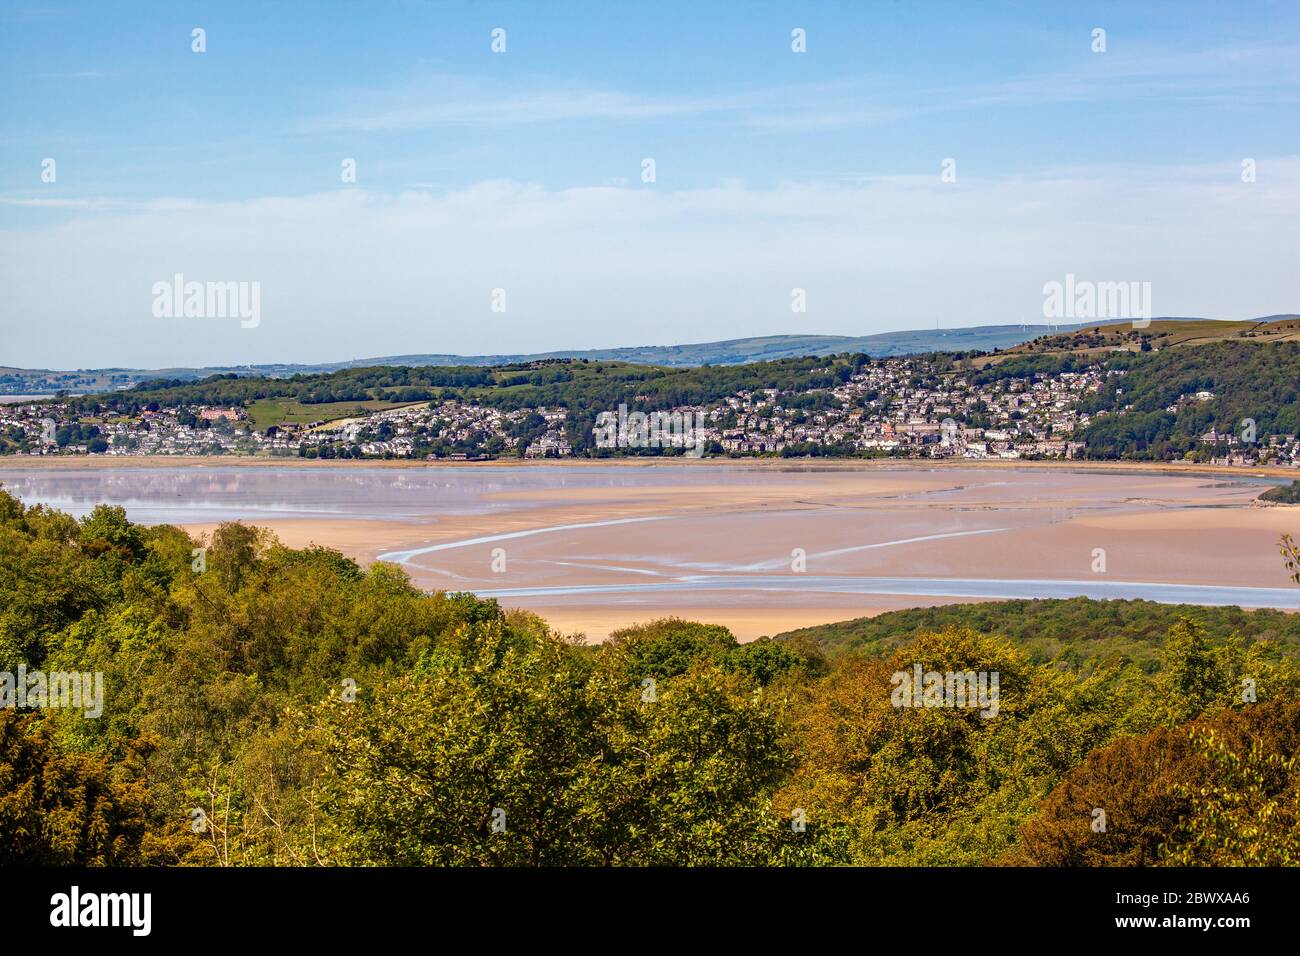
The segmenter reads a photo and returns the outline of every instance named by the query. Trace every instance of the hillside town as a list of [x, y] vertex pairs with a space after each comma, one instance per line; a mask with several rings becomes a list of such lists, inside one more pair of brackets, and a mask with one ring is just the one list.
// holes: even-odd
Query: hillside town
[[[885, 359], [866, 364], [832, 386], [780, 393], [777, 389], [743, 390], [711, 404], [656, 411], [649, 416], [690, 423], [686, 433], [666, 438], [646, 430], [630, 435], [625, 405], [612, 440], [601, 441], [597, 422], [583, 421], [562, 406], [509, 410], [457, 401], [414, 402], [338, 418], [258, 427], [247, 408], [198, 406], [148, 407], [132, 417], [77, 418], [65, 400], [0, 405], [0, 438], [9, 454], [138, 456], [161, 455], [245, 455], [278, 457], [461, 460], [516, 457], [526, 459], [642, 453], [649, 449], [693, 449], [708, 456], [832, 456], [993, 459], [1070, 459], [1084, 456], [1084, 444], [1075, 437], [1093, 420], [1081, 407], [1107, 376], [1125, 374], [1096, 365], [1083, 370], [1000, 378], [978, 385], [972, 372], [935, 373], [929, 358]], [[1197, 459], [1218, 464], [1300, 464], [1300, 444], [1295, 435], [1260, 435], [1254, 442], [1227, 427], [1210, 429], [1200, 440], [1205, 452]], [[1183, 405], [1213, 400], [1213, 393], [1204, 391], [1182, 396], [1166, 410], [1175, 414]], [[649, 397], [631, 395], [627, 405], [641, 408]]]

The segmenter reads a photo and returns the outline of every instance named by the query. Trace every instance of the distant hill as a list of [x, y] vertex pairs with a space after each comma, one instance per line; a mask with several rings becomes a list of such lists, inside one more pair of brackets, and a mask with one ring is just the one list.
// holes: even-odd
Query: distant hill
[[1241, 321], [1160, 318], [1151, 320], [1149, 325], [1137, 328], [1128, 320], [1071, 327], [1008, 347], [994, 361], [1001, 362], [1020, 355], [1064, 354], [1097, 355], [1118, 350], [1137, 351], [1158, 351], [1168, 347], [1205, 344], [1224, 341], [1283, 342], [1300, 342], [1300, 315], [1286, 314]]
[[946, 329], [900, 331], [859, 336], [805, 335], [776, 335], [693, 344], [565, 351], [524, 355], [479, 356], [417, 355], [358, 361], [350, 365], [499, 365], [548, 359], [583, 359], [674, 367], [696, 367], [706, 365], [732, 365], [787, 358], [861, 352], [877, 358], [945, 351], [989, 351], [1008, 348], [1060, 329], [1075, 329], [1083, 326], [1001, 325]]
[[1083, 324], [1055, 325], [1018, 324], [945, 329], [899, 331], [860, 336], [809, 335], [775, 335], [692, 344], [644, 346], [522, 354], [480, 355], [412, 354], [313, 364], [278, 363], [219, 367], [143, 369], [116, 368], [69, 370], [27, 369], [0, 367], [0, 395], [49, 395], [60, 389], [73, 393], [95, 393], [125, 388], [153, 379], [195, 380], [218, 374], [282, 378], [297, 374], [319, 374], [347, 369], [380, 366], [498, 366], [554, 359], [582, 359], [673, 367], [696, 367], [706, 365], [734, 365], [794, 357], [826, 355], [843, 352], [861, 352], [877, 358], [940, 352], [1005, 350], [1052, 333], [1083, 328]]

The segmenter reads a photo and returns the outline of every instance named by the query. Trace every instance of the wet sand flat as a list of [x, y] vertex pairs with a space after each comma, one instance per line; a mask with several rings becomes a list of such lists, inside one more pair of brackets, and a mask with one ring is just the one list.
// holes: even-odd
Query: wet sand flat
[[288, 545], [326, 544], [365, 562], [381, 559], [400, 563], [421, 586], [478, 592], [546, 616], [558, 629], [598, 639], [625, 625], [671, 614], [723, 623], [745, 638], [892, 609], [989, 597], [1093, 595], [1281, 607], [1300, 607], [1300, 589], [1288, 581], [1275, 545], [1282, 532], [1300, 535], [1300, 509], [1251, 506], [1264, 483], [1203, 473], [1051, 468], [892, 465], [873, 469], [727, 465], [571, 467], [245, 468], [216, 465], [145, 469], [14, 469], [0, 465], [0, 482], [27, 501], [43, 500], [82, 514], [97, 500], [123, 504], [136, 520], [178, 523], [201, 535], [233, 517], [269, 527]]

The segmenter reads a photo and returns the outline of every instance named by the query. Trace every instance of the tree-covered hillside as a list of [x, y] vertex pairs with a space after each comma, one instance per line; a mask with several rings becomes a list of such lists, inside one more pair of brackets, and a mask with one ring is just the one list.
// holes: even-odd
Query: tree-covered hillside
[[[1016, 600], [916, 608], [795, 630], [775, 636], [776, 642], [812, 646], [831, 657], [850, 652], [869, 656], [891, 651], [922, 634], [964, 625], [983, 632], [1003, 635], [1025, 651], [1034, 662], [1064, 661], [1075, 667], [1093, 667], [1107, 660], [1127, 659], [1147, 669], [1157, 668], [1165, 635], [1188, 611], [1187, 607], [1140, 600], [1096, 600], [1081, 597], [1066, 599]], [[1273, 643], [1290, 655], [1300, 656], [1300, 615], [1269, 609], [1199, 606], [1194, 609], [1197, 621], [1209, 639], [1219, 641], [1238, 634], [1247, 646], [1259, 641]]]
[[[1110, 376], [1100, 392], [1086, 400], [1081, 408], [1089, 412], [1105, 411], [1109, 414], [1094, 420], [1083, 434], [1089, 458], [1179, 459], [1199, 446], [1199, 438], [1211, 429], [1254, 442], [1254, 436], [1300, 434], [1300, 343], [1215, 342], [1197, 346], [1166, 349], [1144, 354], [1117, 353], [1107, 360], [1107, 369], [1124, 370], [1126, 374]], [[1179, 399], [1205, 391], [1214, 396], [1205, 400], [1184, 402], [1175, 412], [1168, 411]]]
[[616, 407], [621, 401], [651, 410], [718, 399], [742, 389], [776, 388], [784, 391], [826, 387], [848, 378], [854, 365], [868, 361], [864, 355], [853, 358], [802, 358], [724, 367], [664, 368], [623, 363], [558, 360], [494, 368], [472, 367], [375, 367], [280, 379], [220, 375], [199, 382], [155, 381], [124, 392], [84, 397], [79, 404], [88, 411], [100, 406], [128, 414], [152, 402], [160, 404], [240, 404], [266, 398], [290, 398], [307, 404], [378, 399], [400, 402], [440, 399], [471, 401], [507, 410], [541, 407], [565, 407], [578, 411]]

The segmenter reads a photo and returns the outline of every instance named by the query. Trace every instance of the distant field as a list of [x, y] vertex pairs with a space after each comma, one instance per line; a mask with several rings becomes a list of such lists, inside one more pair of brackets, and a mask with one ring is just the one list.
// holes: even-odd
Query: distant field
[[1014, 346], [995, 356], [988, 356], [975, 360], [976, 368], [999, 363], [1015, 356], [1034, 354], [1071, 354], [1101, 357], [1117, 348], [1137, 351], [1145, 338], [1155, 350], [1176, 346], [1197, 345], [1220, 341], [1237, 341], [1278, 342], [1300, 340], [1300, 316], [1286, 316], [1268, 320], [1235, 321], [1154, 319], [1148, 326], [1136, 328], [1129, 322], [1095, 325], [1054, 335], [1046, 336]]
[[257, 431], [264, 432], [270, 427], [285, 424], [305, 424], [317, 421], [332, 421], [374, 411], [406, 407], [413, 404], [424, 404], [410, 402], [398, 403], [376, 400], [336, 402], [332, 403], [306, 404], [290, 399], [264, 399], [249, 405], [248, 411]]

